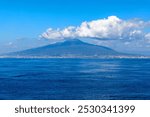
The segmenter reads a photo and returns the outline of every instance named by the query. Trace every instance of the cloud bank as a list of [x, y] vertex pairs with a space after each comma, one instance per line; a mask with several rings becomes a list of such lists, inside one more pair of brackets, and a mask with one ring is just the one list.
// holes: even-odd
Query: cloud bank
[[88, 38], [97, 39], [102, 40], [100, 39], [107, 40], [120, 40], [129, 41], [136, 40], [140, 40], [142, 39], [147, 40], [148, 43], [150, 43], [150, 33], [146, 33], [145, 30], [150, 27], [150, 22], [146, 22], [141, 20], [136, 19], [130, 20], [123, 20], [119, 18], [116, 16], [110, 16], [106, 19], [100, 19], [87, 22], [86, 21], [80, 24], [82, 25], [78, 26], [70, 26], [63, 29], [51, 29], [53, 28], [46, 29], [48, 30], [39, 36], [42, 38], [43, 38], [51, 40], [71, 39], [76, 38]]

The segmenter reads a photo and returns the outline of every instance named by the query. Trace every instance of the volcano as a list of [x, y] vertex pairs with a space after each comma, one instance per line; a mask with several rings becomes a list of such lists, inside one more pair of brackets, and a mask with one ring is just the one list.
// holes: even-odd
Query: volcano
[[80, 41], [79, 39], [71, 39], [63, 42], [59, 42], [54, 44], [47, 45], [42, 47], [35, 48], [22, 51], [15, 52], [11, 53], [8, 53], [7, 56], [14, 57], [42, 57], [63, 58], [82, 58], [87, 57], [91, 58], [98, 57], [107, 57], [114, 56], [112, 57], [120, 56], [124, 56], [125, 54], [117, 52], [114, 50], [107, 47], [95, 45]]

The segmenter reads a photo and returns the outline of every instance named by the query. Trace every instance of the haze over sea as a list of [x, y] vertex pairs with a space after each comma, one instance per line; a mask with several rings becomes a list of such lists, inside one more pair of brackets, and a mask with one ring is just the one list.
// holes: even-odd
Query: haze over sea
[[57, 99], [65, 100], [87, 99], [93, 100], [94, 99], [104, 99], [108, 100], [115, 99], [120, 99], [122, 100], [131, 99], [135, 100], [140, 99], [150, 99], [150, 59], [0, 59], [0, 99], [12, 99], [14, 100], [19, 99], [23, 99], [27, 100], [29, 99], [33, 100], [38, 99], [42, 99], [46, 100]]

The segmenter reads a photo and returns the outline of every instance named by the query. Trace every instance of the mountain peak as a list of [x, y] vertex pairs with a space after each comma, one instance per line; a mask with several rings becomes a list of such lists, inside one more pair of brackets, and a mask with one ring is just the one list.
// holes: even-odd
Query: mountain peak
[[64, 40], [63, 44], [71, 45], [78, 44], [83, 44], [84, 42], [78, 39], [69, 39], [65, 41]]

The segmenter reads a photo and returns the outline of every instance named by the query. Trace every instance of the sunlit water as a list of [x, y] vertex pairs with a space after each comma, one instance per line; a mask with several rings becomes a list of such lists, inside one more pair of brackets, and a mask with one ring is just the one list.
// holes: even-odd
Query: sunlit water
[[114, 99], [150, 99], [150, 59], [0, 59], [0, 99], [59, 99], [63, 100], [70, 99]]

